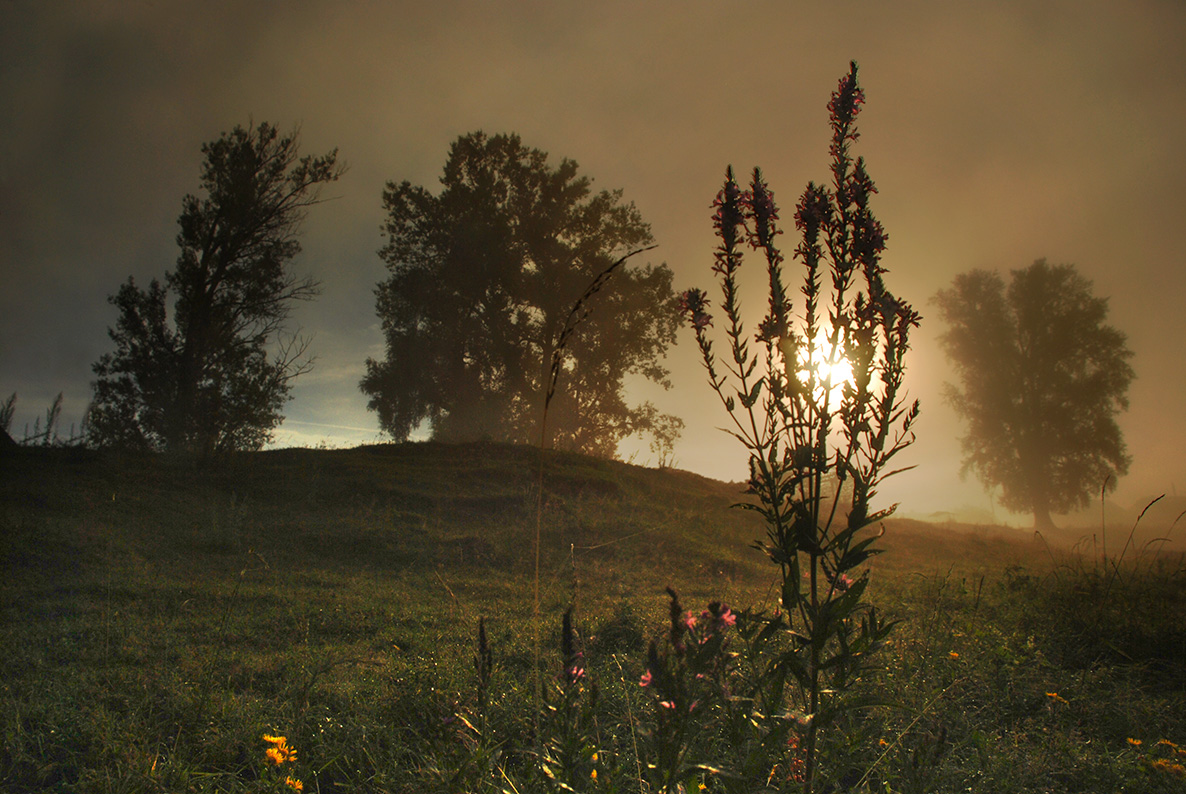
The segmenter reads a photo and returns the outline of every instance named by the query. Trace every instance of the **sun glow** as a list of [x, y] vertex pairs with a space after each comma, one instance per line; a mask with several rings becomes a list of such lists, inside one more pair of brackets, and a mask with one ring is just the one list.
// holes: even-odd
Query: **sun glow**
[[804, 348], [798, 351], [799, 366], [796, 377], [804, 384], [809, 383], [813, 374], [818, 389], [829, 388], [833, 399], [839, 399], [845, 384], [851, 384], [855, 382], [851, 363], [842, 355], [833, 355], [831, 344], [822, 330], [817, 336], [815, 345], [808, 361], [808, 352]]

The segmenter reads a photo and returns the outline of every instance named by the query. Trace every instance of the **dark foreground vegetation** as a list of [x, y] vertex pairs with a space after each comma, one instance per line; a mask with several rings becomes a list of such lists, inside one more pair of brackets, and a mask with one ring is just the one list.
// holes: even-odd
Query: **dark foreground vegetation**
[[[538, 710], [534, 695], [533, 604], [538, 450], [512, 446], [420, 444], [329, 451], [289, 450], [244, 454], [209, 472], [161, 457], [107, 457], [80, 450], [19, 450], [0, 455], [0, 594], [0, 791], [170, 792], [291, 790], [380, 792], [560, 790], [565, 773], [578, 791], [643, 791], [659, 714], [642, 686], [649, 642], [669, 632], [669, 585], [693, 614], [717, 600], [738, 609], [774, 604], [769, 564], [750, 544], [764, 531], [754, 514], [731, 509], [741, 489], [675, 470], [657, 471], [570, 455], [548, 454], [543, 479], [539, 625], [548, 704]], [[1181, 553], [1129, 552], [1121, 563], [1036, 541], [1021, 531], [889, 520], [866, 596], [897, 626], [878, 662], [857, 684], [871, 706], [848, 714], [821, 753], [822, 790], [894, 792], [1172, 792], [1186, 787], [1186, 572]], [[569, 607], [582, 672], [574, 724], [582, 731], [563, 769], [547, 766], [563, 756], [554, 722], [563, 705], [562, 616]], [[744, 783], [747, 790], [793, 789], [795, 769], [781, 767]], [[685, 790], [725, 790], [726, 780], [706, 769], [685, 779]], [[689, 738], [692, 752], [720, 750], [722, 735]], [[488, 654], [477, 648], [480, 617]], [[546, 734], [555, 752], [539, 749]]]

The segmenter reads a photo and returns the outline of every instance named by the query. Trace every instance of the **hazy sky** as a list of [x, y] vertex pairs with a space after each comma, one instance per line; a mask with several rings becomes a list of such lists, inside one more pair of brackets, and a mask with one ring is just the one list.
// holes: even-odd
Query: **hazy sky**
[[[116, 315], [105, 299], [131, 274], [142, 284], [173, 268], [182, 196], [198, 189], [201, 144], [249, 120], [300, 128], [305, 153], [338, 147], [350, 170], [308, 218], [296, 270], [322, 280], [323, 296], [297, 313], [318, 357], [316, 370], [297, 382], [278, 443], [344, 445], [378, 439], [378, 426], [357, 386], [367, 356], [384, 356], [372, 292], [382, 278], [381, 190], [388, 179], [436, 186], [450, 143], [467, 131], [518, 132], [526, 144], [577, 161], [598, 188], [622, 188], [652, 227], [659, 248], [649, 255], [674, 269], [677, 289], [711, 285], [711, 202], [730, 162], [742, 173], [761, 165], [788, 219], [806, 181], [827, 179], [827, 100], [851, 59], [857, 60], [868, 99], [858, 146], [880, 191], [873, 208], [889, 232], [887, 285], [923, 311], [908, 384], [925, 411], [909, 461], [918, 467], [886, 485], [883, 495], [910, 513], [990, 506], [979, 485], [959, 479], [959, 422], [941, 398], [941, 383], [953, 377], [935, 340], [943, 328], [929, 299], [958, 273], [973, 268], [1018, 269], [1041, 257], [1074, 264], [1110, 302], [1110, 322], [1127, 333], [1137, 374], [1121, 424], [1134, 461], [1115, 498], [1127, 503], [1185, 486], [1186, 273], [1180, 235], [1186, 220], [1186, 5], [1179, 2], [655, 2], [348, 2], [337, 0], [28, 2], [0, 0], [0, 398], [18, 392], [17, 435], [63, 391], [65, 425], [78, 420], [90, 397], [91, 364], [113, 346], [106, 334]], [[635, 393], [688, 422], [676, 465], [725, 480], [744, 477], [744, 459], [735, 442], [717, 430], [726, 417], [707, 386], [689, 330], [669, 356], [675, 388]], [[749, 306], [762, 308], [757, 267]]]

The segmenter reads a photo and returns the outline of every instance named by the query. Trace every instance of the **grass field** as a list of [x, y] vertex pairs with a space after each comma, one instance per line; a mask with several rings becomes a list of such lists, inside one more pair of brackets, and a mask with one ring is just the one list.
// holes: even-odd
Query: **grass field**
[[[283, 778], [301, 779], [305, 792], [528, 791], [544, 785], [532, 774], [536, 629], [549, 684], [559, 669], [560, 618], [571, 605], [596, 703], [590, 706], [598, 753], [586, 790], [640, 791], [648, 715], [638, 684], [649, 640], [663, 634], [670, 585], [690, 610], [717, 599], [739, 608], [769, 603], [772, 571], [750, 543], [764, 531], [751, 513], [730, 508], [741, 488], [675, 470], [658, 470], [549, 453], [543, 476], [539, 623], [534, 602], [538, 450], [506, 446], [416, 444], [340, 450], [284, 450], [244, 455], [208, 472], [164, 458], [107, 457], [76, 450], [22, 450], [0, 459], [0, 598], [0, 792], [290, 791]], [[1084, 549], [1036, 541], [1025, 531], [889, 520], [868, 596], [897, 625], [890, 647], [861, 683], [875, 705], [849, 716], [826, 758], [835, 790], [891, 792], [1175, 792], [1186, 786], [1186, 581], [1181, 552], [1130, 554], [1115, 568]], [[478, 620], [483, 617], [494, 667], [484, 693], [474, 669]], [[263, 735], [283, 735], [297, 756], [280, 767], [268, 763]], [[775, 775], [748, 783], [754, 791], [780, 784]]]

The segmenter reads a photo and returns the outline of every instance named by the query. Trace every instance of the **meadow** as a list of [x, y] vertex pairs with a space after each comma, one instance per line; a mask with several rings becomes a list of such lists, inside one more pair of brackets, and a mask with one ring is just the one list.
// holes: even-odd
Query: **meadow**
[[[117, 456], [72, 449], [18, 450], [0, 457], [0, 791], [9, 792], [305, 792], [588, 791], [647, 791], [645, 767], [656, 715], [641, 686], [650, 642], [666, 631], [671, 587], [690, 612], [717, 600], [737, 609], [773, 605], [771, 565], [751, 544], [764, 530], [753, 513], [734, 509], [742, 488], [673, 469], [658, 470], [558, 453], [545, 455], [539, 503], [540, 451], [522, 446], [429, 444], [243, 453], [210, 470], [166, 457]], [[1006, 528], [930, 524], [890, 518], [865, 596], [895, 627], [887, 647], [856, 684], [868, 707], [846, 714], [825, 754], [826, 790], [889, 792], [1171, 792], [1186, 790], [1186, 565], [1181, 551], [1149, 543], [1106, 559], [1088, 543], [1062, 543]], [[572, 641], [582, 654], [580, 786], [541, 773], [540, 737], [558, 711], [563, 614], [572, 608]], [[789, 769], [744, 781], [746, 790], [792, 789]], [[686, 790], [725, 790], [722, 779], [707, 771], [687, 781]], [[537, 633], [546, 689], [544, 703], [536, 697]], [[539, 604], [534, 601], [536, 519], [540, 529]]]

